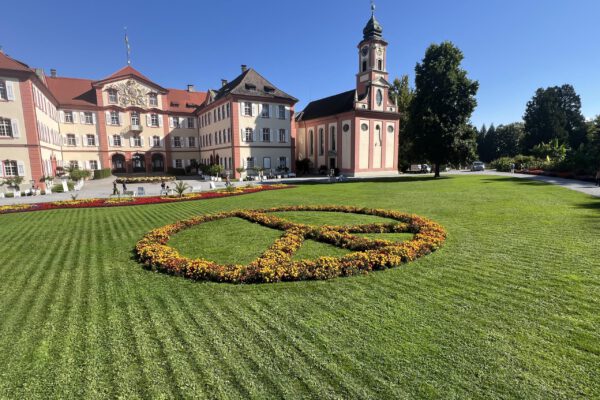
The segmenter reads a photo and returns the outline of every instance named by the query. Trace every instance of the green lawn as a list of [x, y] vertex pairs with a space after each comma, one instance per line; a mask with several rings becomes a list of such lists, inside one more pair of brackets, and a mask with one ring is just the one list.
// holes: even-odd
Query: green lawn
[[[58, 210], [0, 216], [0, 398], [392, 398], [600, 398], [600, 200], [558, 187], [530, 181], [490, 176], [453, 176], [435, 181], [416, 177], [393, 182], [374, 182], [304, 186], [293, 189], [204, 201], [119, 208]], [[296, 204], [336, 204], [390, 208], [423, 215], [444, 225], [449, 234], [443, 249], [402, 267], [361, 276], [325, 281], [254, 285], [200, 283], [144, 270], [133, 258], [133, 245], [149, 230], [195, 214], [240, 208], [258, 208]], [[171, 242], [199, 256], [245, 258], [281, 233], [267, 228], [242, 226], [233, 218], [229, 227], [205, 224], [181, 233]]]

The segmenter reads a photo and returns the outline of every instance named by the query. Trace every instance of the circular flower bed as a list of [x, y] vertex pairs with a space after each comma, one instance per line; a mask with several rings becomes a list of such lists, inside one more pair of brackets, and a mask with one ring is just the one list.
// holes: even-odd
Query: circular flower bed
[[[345, 206], [293, 206], [258, 210], [237, 210], [194, 217], [152, 230], [138, 242], [135, 249], [138, 259], [146, 268], [196, 280], [237, 283], [258, 283], [316, 279], [327, 279], [339, 276], [346, 276], [394, 267], [435, 251], [445, 241], [446, 233], [442, 226], [426, 218], [392, 210], [361, 208]], [[182, 256], [178, 251], [167, 244], [171, 235], [198, 224], [232, 217], [236, 217], [284, 232], [261, 256], [247, 265], [223, 265], [201, 258], [193, 259]], [[340, 226], [316, 226], [294, 223], [269, 214], [281, 211], [326, 211], [372, 215], [392, 219], [398, 222]], [[294, 254], [307, 238], [354, 251], [340, 258], [324, 256], [313, 260], [291, 260]], [[396, 233], [400, 232], [414, 233], [413, 239], [402, 243], [385, 240], [360, 237], [352, 233]]]

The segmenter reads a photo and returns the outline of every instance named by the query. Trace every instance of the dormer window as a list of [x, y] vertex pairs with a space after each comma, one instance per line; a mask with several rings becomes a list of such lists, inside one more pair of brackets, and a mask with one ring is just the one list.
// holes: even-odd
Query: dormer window
[[150, 106], [158, 106], [158, 98], [157, 93], [149, 93], [148, 96], [148, 101]]
[[256, 86], [252, 84], [247, 84], [249, 83], [245, 84], [245, 88], [250, 91], [256, 91]]
[[108, 90], [108, 100], [110, 104], [116, 104], [118, 101], [118, 94], [116, 89], [111, 89], [113, 88], [109, 89]]
[[267, 93], [274, 93], [275, 91], [276, 90], [272, 87], [268, 86], [264, 86], [264, 91]]

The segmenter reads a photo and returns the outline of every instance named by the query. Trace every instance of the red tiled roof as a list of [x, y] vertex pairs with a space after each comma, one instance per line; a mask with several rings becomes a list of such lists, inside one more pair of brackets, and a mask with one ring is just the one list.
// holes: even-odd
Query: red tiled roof
[[84, 106], [97, 106], [96, 93], [92, 86], [92, 80], [86, 79], [59, 77], [46, 77], [47, 86], [61, 105]]
[[6, 55], [2, 52], [0, 52], [0, 69], [13, 70], [21, 71], [26, 72], [33, 72], [31, 68], [27, 65], [10, 57]]
[[[207, 92], [190, 92], [186, 90], [176, 89], [168, 89], [168, 99], [167, 110], [173, 112], [177, 112], [190, 113], [195, 111], [196, 107], [188, 107], [188, 105], [192, 105], [198, 106], [203, 103], [207, 96]], [[179, 104], [177, 106], [173, 104]]]

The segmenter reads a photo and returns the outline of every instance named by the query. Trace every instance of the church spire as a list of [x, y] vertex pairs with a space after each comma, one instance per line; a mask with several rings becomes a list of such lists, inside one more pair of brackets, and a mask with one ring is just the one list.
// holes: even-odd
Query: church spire
[[376, 19], [374, 14], [376, 8], [373, 0], [371, 0], [371, 17], [363, 30], [363, 34], [364, 40], [373, 39], [382, 39], [382, 27]]

